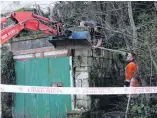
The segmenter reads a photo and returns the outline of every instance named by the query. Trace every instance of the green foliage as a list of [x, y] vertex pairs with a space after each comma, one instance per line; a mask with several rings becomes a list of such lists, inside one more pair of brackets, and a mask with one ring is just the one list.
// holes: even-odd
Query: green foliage
[[153, 118], [157, 117], [157, 102], [156, 104], [152, 104], [148, 103], [145, 99], [140, 99], [144, 97], [144, 95], [140, 95], [136, 98], [133, 98], [131, 101], [132, 103], [130, 107], [130, 113], [132, 117], [137, 118]]
[[156, 44], [157, 38], [157, 32], [156, 34], [157, 28], [157, 16], [155, 10], [154, 12], [147, 14], [149, 13], [143, 13], [139, 15], [138, 19], [138, 23], [140, 23], [139, 27], [137, 31], [138, 35], [138, 48], [137, 52], [138, 58], [139, 61], [138, 61], [141, 73], [145, 73], [145, 75], [152, 75], [156, 73], [157, 73], [157, 71], [151, 63], [152, 63], [151, 56], [155, 59], [153, 60], [157, 60], [157, 54], [155, 48], [156, 46], [157, 48], [157, 42]]
[[7, 47], [2, 47], [1, 51], [2, 49], [1, 60], [1, 68], [2, 82], [4, 84], [13, 84], [15, 81], [15, 77], [14, 73], [15, 75], [14, 70], [14, 62], [12, 52], [8, 51]]
[[[15, 84], [15, 78], [14, 63], [13, 56], [11, 52], [9, 51], [8, 51], [7, 47], [2, 47], [1, 50], [1, 80], [2, 84]], [[2, 101], [2, 114], [3, 118], [11, 118], [12, 116], [12, 102], [13, 104], [12, 98], [12, 94], [10, 93], [2, 93], [2, 97], [1, 95]]]

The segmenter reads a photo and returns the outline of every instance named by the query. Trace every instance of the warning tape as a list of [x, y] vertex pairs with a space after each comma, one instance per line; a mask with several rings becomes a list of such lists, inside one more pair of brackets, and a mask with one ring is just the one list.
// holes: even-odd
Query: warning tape
[[53, 87], [35, 86], [28, 86], [14, 85], [10, 85], [0, 84], [0, 92], [20, 93], [27, 93], [44, 94], [76, 94], [93, 95], [105, 95], [127, 94], [142, 94], [153, 93], [157, 93], [157, 87]]

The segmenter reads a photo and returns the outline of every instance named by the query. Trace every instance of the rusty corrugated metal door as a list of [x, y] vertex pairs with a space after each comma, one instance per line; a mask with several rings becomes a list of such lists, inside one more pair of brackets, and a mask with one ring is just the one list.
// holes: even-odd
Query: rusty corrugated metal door
[[[32, 59], [25, 61], [16, 61], [15, 65], [16, 75], [16, 80], [18, 85], [46, 86], [50, 86], [55, 82], [62, 82], [63, 86], [66, 87], [70, 87], [70, 72], [69, 57], [59, 57], [55, 58], [50, 58]], [[66, 111], [72, 110], [71, 109], [71, 96], [69, 95], [50, 95], [44, 94], [46, 95], [40, 94], [23, 94], [17, 93], [16, 95], [15, 93], [14, 108], [14, 118], [65, 118], [66, 116]]]

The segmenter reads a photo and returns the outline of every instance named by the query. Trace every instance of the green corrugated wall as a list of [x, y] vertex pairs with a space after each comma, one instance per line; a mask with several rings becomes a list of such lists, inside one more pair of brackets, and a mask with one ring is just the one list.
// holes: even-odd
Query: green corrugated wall
[[[69, 57], [59, 57], [55, 58], [50, 58], [32, 59], [24, 61], [17, 61], [15, 62], [16, 80], [17, 85], [23, 85], [42, 86], [48, 86], [50, 87], [52, 82], [62, 82], [64, 87], [70, 87], [70, 70]], [[71, 95], [58, 95], [38, 94], [24, 94], [16, 93], [14, 99], [14, 111], [13, 109], [14, 118], [66, 118], [66, 111], [72, 110], [71, 109]]]

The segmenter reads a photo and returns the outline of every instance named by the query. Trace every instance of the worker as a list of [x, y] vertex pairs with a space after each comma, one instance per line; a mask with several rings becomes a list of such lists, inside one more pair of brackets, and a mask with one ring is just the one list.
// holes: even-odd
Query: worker
[[89, 30], [91, 37], [91, 39], [92, 41], [95, 33], [94, 31], [97, 25], [97, 23], [95, 21], [91, 20], [87, 20], [87, 17], [82, 17], [80, 24], [81, 27], [85, 27]]
[[125, 70], [125, 80], [124, 84], [125, 82], [124, 86], [127, 87], [131, 86], [134, 87], [138, 87], [139, 85], [137, 78], [137, 66], [134, 60], [135, 56], [135, 54], [133, 53], [127, 53], [126, 57], [127, 55], [127, 64]]
[[95, 28], [97, 26], [97, 22], [92, 20], [88, 20], [87, 17], [82, 17], [80, 24], [81, 28], [82, 27]]
[[94, 40], [93, 42], [94, 37], [96, 40], [99, 39], [98, 42], [102, 43], [100, 42], [102, 42], [102, 37], [101, 28], [100, 24], [99, 24], [95, 21], [91, 20], [87, 20], [87, 17], [82, 17], [80, 24], [81, 27], [85, 27], [88, 28], [88, 29], [90, 33], [92, 43], [93, 45]]

